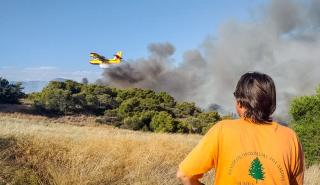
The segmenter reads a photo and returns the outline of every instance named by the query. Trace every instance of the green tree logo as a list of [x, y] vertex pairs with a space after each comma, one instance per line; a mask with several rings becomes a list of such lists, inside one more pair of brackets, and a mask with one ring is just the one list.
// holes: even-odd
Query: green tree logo
[[249, 171], [249, 175], [255, 179], [256, 181], [257, 184], [258, 182], [258, 180], [264, 180], [265, 177], [264, 176], [263, 167], [258, 157], [256, 157], [251, 163], [251, 165]]

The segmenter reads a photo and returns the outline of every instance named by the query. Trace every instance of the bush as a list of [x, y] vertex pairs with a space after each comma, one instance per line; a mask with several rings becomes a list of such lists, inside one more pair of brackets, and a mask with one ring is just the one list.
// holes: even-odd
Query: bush
[[19, 103], [19, 99], [24, 97], [24, 93], [22, 91], [21, 83], [11, 84], [10, 84], [8, 80], [5, 79], [0, 77], [0, 103], [5, 103], [14, 104]]
[[298, 135], [301, 143], [302, 143], [304, 154], [306, 159], [306, 163], [308, 166], [314, 164], [319, 163], [320, 161], [320, 120], [311, 123], [309, 122], [301, 122], [294, 124], [291, 125]]
[[189, 130], [191, 130], [190, 126], [187, 122], [186, 119], [176, 119], [175, 122], [176, 129], [175, 132], [178, 133], [191, 133], [191, 131]]
[[118, 103], [115, 99], [117, 92], [113, 89], [107, 86], [103, 86], [91, 84], [87, 85], [82, 85], [81, 92], [81, 94], [83, 94], [85, 100], [83, 103], [84, 110], [91, 112], [95, 112], [94, 113], [99, 115], [103, 114], [104, 111], [108, 109], [113, 109], [118, 107]]
[[312, 96], [306, 96], [298, 97], [293, 100], [291, 104], [290, 111], [292, 118], [296, 121], [303, 121], [303, 120], [311, 122], [318, 118], [320, 114], [320, 99], [318, 96], [314, 95]]
[[177, 103], [175, 107], [174, 113], [176, 116], [177, 117], [181, 118], [185, 118], [189, 116], [195, 116], [199, 113], [201, 113], [201, 111], [197, 106], [196, 108], [195, 103], [183, 102], [179, 103]]
[[163, 92], [159, 92], [161, 93], [157, 94], [157, 99], [158, 97], [159, 102], [161, 102], [162, 107], [166, 108], [167, 107], [173, 107], [177, 104], [176, 103], [173, 97], [168, 94], [169, 93]]
[[56, 114], [69, 114], [81, 112], [92, 113], [99, 115], [103, 114], [105, 110], [117, 108], [119, 103], [115, 99], [117, 93], [112, 88], [105, 86], [101, 86], [89, 84], [83, 84], [75, 82], [70, 80], [66, 80], [65, 82], [60, 82], [54, 81], [49, 83], [42, 91], [38, 93], [34, 93], [30, 94], [28, 98], [32, 101], [34, 105], [38, 110]]
[[67, 107], [71, 106], [71, 103], [70, 98], [71, 94], [68, 91], [60, 89], [55, 89], [51, 90], [46, 93], [45, 94], [45, 99], [44, 104], [43, 104], [45, 109], [51, 110], [55, 112], [67, 113], [69, 110], [69, 108]]
[[218, 112], [201, 112], [203, 113], [199, 113], [197, 116], [197, 118], [203, 122], [208, 123], [216, 123], [216, 122], [221, 120], [221, 118]]
[[140, 119], [139, 115], [133, 115], [135, 116], [125, 118], [123, 122], [124, 122], [123, 127], [124, 128], [134, 130], [139, 130], [144, 126], [144, 122]]
[[135, 97], [134, 97], [123, 101], [119, 107], [119, 113], [123, 118], [131, 116], [133, 116], [134, 112], [140, 112], [141, 110], [140, 103], [140, 99]]
[[175, 128], [176, 128], [174, 119], [172, 117], [169, 113], [162, 111], [153, 116], [152, 121], [151, 119], [150, 127], [152, 131], [159, 132], [174, 132]]
[[197, 118], [202, 122], [201, 126], [202, 126], [201, 130], [201, 134], [205, 134], [214, 124], [222, 119], [218, 113], [219, 112], [215, 112], [213, 111], [211, 112], [204, 112], [197, 115]]
[[187, 125], [190, 133], [201, 133], [202, 131], [202, 129], [205, 125], [205, 123], [201, 122], [202, 121], [198, 119], [198, 118], [190, 116], [191, 117], [189, 117], [185, 119], [184, 120], [184, 121]]
[[73, 103], [73, 98], [70, 92], [66, 90], [60, 89], [54, 89], [48, 88], [39, 93], [34, 93], [29, 96], [29, 100], [30, 99], [34, 102], [34, 106], [39, 110], [48, 112], [56, 114], [65, 114], [71, 111], [72, 111], [75, 106], [74, 101]]
[[319, 143], [320, 137], [320, 86], [317, 90], [315, 95], [308, 96], [296, 97], [291, 103], [290, 109], [290, 113], [293, 119], [291, 126], [296, 132], [300, 139], [305, 155], [307, 165], [309, 165], [320, 162], [320, 141]]
[[205, 134], [216, 122], [221, 120], [221, 119], [220, 115], [216, 112], [201, 112], [203, 113], [199, 113], [196, 117], [192, 116], [186, 117], [188, 118], [184, 119], [183, 124], [186, 124], [190, 133], [192, 133]]
[[157, 112], [155, 111], [146, 111], [141, 113], [140, 114], [140, 119], [143, 123], [144, 126], [141, 128], [145, 131], [149, 131], [150, 129], [150, 124], [154, 116]]

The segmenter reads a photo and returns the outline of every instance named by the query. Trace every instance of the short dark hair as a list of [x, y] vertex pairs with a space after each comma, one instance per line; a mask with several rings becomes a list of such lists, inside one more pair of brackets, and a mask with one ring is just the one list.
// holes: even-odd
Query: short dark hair
[[241, 76], [240, 80], [238, 81], [234, 95], [237, 100], [246, 110], [244, 113], [243, 118], [247, 118], [256, 123], [264, 123], [272, 121], [271, 117], [270, 117], [276, 108], [276, 91], [274, 83], [271, 77], [265, 74], [257, 72], [248, 72]]

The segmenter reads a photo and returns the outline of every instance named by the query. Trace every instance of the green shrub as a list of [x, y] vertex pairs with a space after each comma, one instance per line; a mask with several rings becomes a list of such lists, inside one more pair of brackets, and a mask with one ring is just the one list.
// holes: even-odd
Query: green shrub
[[320, 162], [320, 119], [316, 121], [311, 123], [307, 122], [301, 122], [294, 124], [291, 125], [298, 135], [301, 143], [302, 143], [304, 154], [306, 159], [306, 163], [308, 166]]
[[141, 111], [140, 100], [139, 98], [134, 97], [123, 101], [119, 107], [119, 113], [123, 118], [131, 116], [133, 116], [134, 112], [139, 112]]
[[203, 112], [198, 114], [197, 117], [202, 123], [201, 126], [202, 126], [201, 129], [201, 134], [205, 134], [214, 124], [222, 119], [219, 114], [220, 113], [216, 112], [212, 111], [213, 112]]
[[85, 101], [83, 102], [83, 106], [86, 111], [95, 112], [93, 113], [99, 114], [97, 115], [103, 114], [104, 111], [108, 109], [113, 109], [118, 107], [118, 103], [115, 99], [117, 92], [113, 89], [107, 86], [103, 86], [91, 84], [87, 85], [83, 85], [81, 90], [81, 94], [85, 95], [84, 96]]
[[11, 84], [10, 85], [9, 81], [5, 79], [0, 77], [0, 103], [5, 103], [14, 104], [19, 103], [19, 99], [23, 97], [24, 97], [24, 93], [22, 91], [21, 83]]
[[189, 131], [191, 133], [200, 133], [202, 132], [202, 128], [204, 127], [206, 123], [203, 122], [199, 119], [195, 117], [189, 116], [191, 117], [189, 117], [184, 120], [187, 125], [188, 125]]
[[162, 110], [160, 108], [160, 102], [156, 99], [150, 98], [146, 98], [144, 99], [140, 99], [140, 106], [142, 111], [158, 111]]
[[198, 114], [197, 117], [197, 118], [203, 122], [208, 123], [216, 123], [216, 122], [221, 120], [221, 118], [218, 112], [213, 112], [213, 111], [211, 112], [203, 112]]
[[175, 122], [176, 129], [175, 130], [176, 133], [191, 133], [191, 131], [189, 130], [191, 130], [190, 126], [187, 122], [186, 119], [176, 119]]
[[140, 119], [143, 123], [144, 127], [143, 125], [143, 130], [145, 131], [149, 131], [150, 129], [150, 124], [152, 120], [152, 119], [157, 112], [155, 111], [144, 111], [146, 112], [141, 112], [140, 115]]
[[125, 118], [123, 122], [124, 124], [123, 123], [123, 128], [134, 130], [139, 130], [145, 125], [143, 121], [141, 119], [139, 115], [133, 115], [135, 116]]
[[37, 93], [31, 93], [28, 97], [33, 103], [36, 108], [41, 111], [44, 111], [56, 114], [69, 114], [81, 112], [93, 113], [97, 115], [103, 114], [105, 110], [109, 109], [113, 109], [118, 107], [118, 103], [115, 99], [117, 93], [112, 88], [105, 86], [101, 86], [90, 84], [83, 84], [79, 83], [69, 80], [64, 82], [60, 82], [54, 81], [49, 83], [41, 92]]
[[174, 132], [175, 128], [176, 128], [174, 119], [172, 117], [169, 113], [162, 111], [153, 116], [153, 117], [150, 124], [150, 128], [152, 131], [159, 132]]
[[196, 117], [192, 116], [187, 117], [184, 121], [186, 123], [190, 133], [193, 133], [204, 134], [217, 122], [221, 120], [221, 119], [220, 115], [216, 112], [201, 112], [203, 113], [198, 113]]
[[296, 132], [300, 139], [304, 152], [306, 160], [307, 165], [309, 165], [320, 162], [320, 103], [320, 86], [317, 90], [315, 95], [298, 97], [294, 98], [291, 104], [290, 109], [290, 113], [293, 119], [291, 126]]
[[177, 103], [175, 107], [174, 113], [176, 116], [177, 117], [181, 118], [185, 118], [189, 116], [195, 116], [199, 113], [201, 113], [201, 111], [197, 106], [196, 108], [195, 103], [183, 102], [179, 103]]
[[75, 93], [79, 93], [81, 89], [81, 84], [68, 80], [65, 82], [58, 82], [54, 81], [49, 83], [41, 92], [37, 93], [32, 93], [27, 97], [34, 102], [34, 106], [39, 110], [48, 112], [56, 114], [64, 114], [76, 112], [82, 110], [83, 106], [82, 104], [83, 100], [83, 96]]
[[309, 121], [314, 121], [320, 114], [320, 100], [319, 96], [314, 95], [312, 96], [306, 96], [298, 97], [293, 100], [291, 104], [290, 111], [292, 118], [296, 121], [304, 121], [302, 120]]
[[161, 104], [161, 106], [165, 108], [168, 107], [173, 107], [177, 104], [176, 103], [173, 97], [168, 94], [169, 93], [163, 92], [159, 92], [161, 93], [157, 94], [157, 98]]

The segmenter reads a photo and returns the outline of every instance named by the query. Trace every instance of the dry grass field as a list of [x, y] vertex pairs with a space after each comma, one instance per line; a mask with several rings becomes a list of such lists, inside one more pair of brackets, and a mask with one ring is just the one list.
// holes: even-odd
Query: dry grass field
[[[39, 116], [31, 116], [22, 114], [0, 113], [0, 184], [55, 184], [59, 185], [76, 184], [98, 184], [119, 185], [123, 184], [144, 185], [156, 184], [167, 185], [179, 184], [175, 177], [176, 170], [179, 163], [185, 156], [197, 143], [201, 137], [197, 135], [163, 134], [148, 133], [117, 129], [105, 126], [97, 126], [91, 118], [69, 118], [49, 119]], [[310, 185], [320, 185], [320, 165], [311, 167], [307, 170], [305, 184]], [[212, 172], [203, 179], [204, 184], [213, 184]]]

